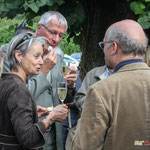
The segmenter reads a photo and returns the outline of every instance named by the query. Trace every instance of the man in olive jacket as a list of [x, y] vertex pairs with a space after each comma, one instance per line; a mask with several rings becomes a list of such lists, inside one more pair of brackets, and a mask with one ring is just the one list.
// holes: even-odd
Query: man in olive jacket
[[107, 30], [103, 42], [99, 43], [100, 47], [104, 48], [104, 50], [106, 65], [113, 69], [115, 69], [113, 74], [107, 78], [96, 83], [89, 88], [87, 94], [83, 107], [82, 115], [75, 134], [73, 141], [73, 150], [150, 150], [150, 134], [149, 130], [150, 126], [150, 68], [142, 61], [142, 55], [146, 52], [147, 48], [148, 41], [142, 28], [138, 23], [132, 20], [123, 20], [112, 24]]

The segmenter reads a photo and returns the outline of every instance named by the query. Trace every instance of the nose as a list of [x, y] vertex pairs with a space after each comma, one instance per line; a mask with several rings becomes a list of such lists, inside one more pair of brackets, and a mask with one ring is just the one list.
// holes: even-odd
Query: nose
[[42, 58], [41, 56], [39, 61], [40, 65], [43, 65], [44, 63]]
[[60, 40], [59, 34], [57, 34], [53, 37], [53, 42], [54, 40], [57, 44]]

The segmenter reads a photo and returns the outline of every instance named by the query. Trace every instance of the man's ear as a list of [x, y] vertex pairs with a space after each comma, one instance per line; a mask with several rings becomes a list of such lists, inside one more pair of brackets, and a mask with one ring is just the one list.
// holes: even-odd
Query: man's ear
[[40, 29], [41, 30], [42, 27], [41, 24], [38, 24], [37, 27], [37, 33]]
[[112, 49], [111, 54], [113, 55], [117, 53], [118, 51], [118, 44], [115, 42], [113, 42], [112, 45]]
[[22, 60], [22, 55], [20, 51], [18, 50], [16, 50], [15, 53], [15, 57], [20, 64]]

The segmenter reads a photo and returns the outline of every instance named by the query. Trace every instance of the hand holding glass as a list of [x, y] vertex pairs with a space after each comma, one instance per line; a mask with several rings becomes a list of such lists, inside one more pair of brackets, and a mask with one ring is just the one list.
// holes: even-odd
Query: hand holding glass
[[58, 82], [57, 85], [57, 92], [58, 96], [62, 103], [63, 104], [67, 94], [67, 82]]

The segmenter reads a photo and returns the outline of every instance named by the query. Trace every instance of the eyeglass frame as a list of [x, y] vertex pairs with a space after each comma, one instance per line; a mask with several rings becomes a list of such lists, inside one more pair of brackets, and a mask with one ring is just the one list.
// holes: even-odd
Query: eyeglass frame
[[[103, 50], [105, 46], [106, 43], [113, 43], [115, 41], [109, 41], [103, 42], [104, 41], [98, 43], [100, 48]], [[102, 45], [103, 43], [103, 47]]]
[[60, 39], [62, 39], [65, 34], [65, 33], [57, 33], [57, 31], [48, 29], [44, 24], [40, 24], [48, 31], [48, 33], [54, 36], [55, 35], [56, 36], [58, 34]]

